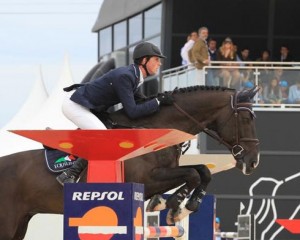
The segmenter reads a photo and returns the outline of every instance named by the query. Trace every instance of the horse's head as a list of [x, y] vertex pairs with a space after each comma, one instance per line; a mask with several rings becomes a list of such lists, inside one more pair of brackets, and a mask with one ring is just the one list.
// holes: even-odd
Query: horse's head
[[252, 109], [252, 100], [256, 93], [257, 93], [258, 89], [254, 88], [253, 89], [240, 91], [231, 96], [231, 101], [230, 112], [229, 117], [218, 121], [217, 131], [221, 142], [230, 150], [236, 161], [236, 167], [240, 170], [246, 175], [250, 175], [259, 164], [259, 141], [256, 135], [255, 118], [255, 114]]

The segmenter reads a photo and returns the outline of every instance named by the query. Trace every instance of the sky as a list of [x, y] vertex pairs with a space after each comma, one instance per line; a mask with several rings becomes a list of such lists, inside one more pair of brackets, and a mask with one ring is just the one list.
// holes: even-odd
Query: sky
[[54, 86], [60, 75], [65, 56], [68, 56], [69, 61], [73, 78], [75, 82], [79, 82], [97, 62], [97, 33], [92, 32], [92, 28], [97, 18], [103, 0], [0, 0], [0, 85], [0, 107], [1, 111], [0, 116], [0, 128], [9, 121], [22, 105], [28, 95], [35, 80], [37, 79], [40, 69], [48, 91]]

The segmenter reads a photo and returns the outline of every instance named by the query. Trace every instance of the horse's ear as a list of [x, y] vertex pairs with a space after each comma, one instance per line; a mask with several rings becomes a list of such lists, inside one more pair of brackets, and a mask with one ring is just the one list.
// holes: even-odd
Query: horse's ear
[[249, 90], [249, 95], [250, 99], [253, 99], [254, 97], [260, 89], [259, 87], [255, 86], [253, 88]]

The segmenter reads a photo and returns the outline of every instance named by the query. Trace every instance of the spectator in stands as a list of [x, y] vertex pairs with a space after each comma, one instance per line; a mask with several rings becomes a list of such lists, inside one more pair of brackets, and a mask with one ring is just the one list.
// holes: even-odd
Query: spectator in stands
[[[237, 62], [236, 53], [235, 49], [234, 51], [234, 46], [232, 41], [231, 38], [227, 37], [222, 43], [222, 44], [217, 53], [217, 61], [224, 61], [224, 65], [223, 63], [222, 66], [229, 66], [236, 65], [238, 64], [229, 63], [225, 63], [231, 61]], [[220, 85], [230, 87], [231, 82], [232, 78], [232, 72], [236, 71], [240, 71], [238, 69], [230, 68], [221, 68], [220, 71], [219, 75], [220, 81]]]
[[283, 62], [291, 62], [293, 61], [293, 57], [291, 56], [289, 48], [288, 49], [287, 45], [282, 45], [280, 48], [280, 56], [278, 60], [278, 61]]
[[296, 104], [300, 104], [300, 77], [299, 74], [297, 80], [296, 78], [295, 84], [289, 87], [288, 103]]
[[252, 89], [254, 86], [253, 82], [249, 81], [247, 81], [243, 83], [243, 88], [246, 89]]
[[209, 32], [207, 27], [200, 27], [198, 31], [199, 38], [198, 39], [195, 43], [193, 47], [190, 51], [189, 54], [190, 61], [193, 63], [197, 70], [196, 71], [196, 76], [197, 80], [200, 85], [204, 85], [204, 74], [203, 70], [202, 70], [204, 66], [208, 66], [210, 62], [209, 57], [207, 42], [206, 41], [208, 37]]
[[[248, 67], [253, 65], [251, 64], [246, 64], [243, 62], [249, 62], [253, 60], [249, 58], [250, 54], [250, 49], [247, 47], [243, 47], [240, 52], [241, 53], [237, 54], [237, 61], [241, 62], [240, 63], [240, 66], [244, 66]], [[240, 69], [241, 75], [243, 79], [244, 82], [248, 81], [252, 81], [254, 79], [253, 70], [254, 69], [247, 68], [243, 68], [245, 69]]]
[[[215, 233], [220, 233], [222, 232], [221, 225], [221, 221], [219, 217], [216, 217], [215, 220], [215, 227], [214, 225], [215, 229]], [[222, 238], [218, 236], [216, 236], [214, 240], [227, 240], [227, 238]]]
[[[217, 42], [216, 40], [211, 38], [208, 42], [208, 49], [210, 60], [211, 61], [216, 61], [217, 59]], [[207, 78], [206, 85], [212, 85], [216, 86], [219, 85], [219, 79], [217, 76], [217, 70], [215, 69], [208, 69], [207, 74]]]
[[[267, 62], [271, 61], [271, 54], [269, 50], [265, 49], [266, 50], [262, 50], [260, 55], [259, 58], [256, 59], [256, 61], [263, 62]], [[269, 66], [269, 64], [264, 64], [261, 66]]]
[[227, 37], [222, 43], [222, 44], [217, 53], [217, 60], [220, 61], [235, 61], [237, 60], [236, 51], [235, 51], [233, 43], [231, 38]]
[[282, 97], [282, 99], [281, 103], [287, 103], [288, 101], [287, 102], [288, 98], [288, 82], [285, 80], [281, 80], [280, 82], [279, 80], [279, 85]]
[[181, 49], [182, 65], [187, 65], [191, 64], [190, 59], [189, 61], [188, 53], [193, 46], [195, 42], [198, 38], [198, 33], [195, 31], [194, 31], [190, 33], [187, 38], [187, 41]]
[[243, 63], [242, 62], [252, 61], [249, 56], [250, 56], [250, 49], [247, 47], [243, 47], [238, 55], [238, 58], [241, 63], [240, 66], [247, 66]]
[[261, 104], [265, 103], [263, 97], [263, 92], [264, 86], [260, 83], [259, 82], [257, 86], [258, 88], [259, 89], [255, 100], [257, 100], [257, 103]]
[[282, 95], [279, 84], [279, 80], [275, 77], [273, 77], [269, 82], [269, 84], [268, 85], [264, 87], [263, 94], [264, 102], [267, 103], [276, 104], [280, 104], [282, 101]]
[[[263, 86], [265, 86], [270, 77], [270, 74], [271, 72], [269, 67], [272, 65], [265, 63], [257, 65], [258, 66], [262, 66], [266, 68], [260, 69], [259, 70], [260, 74], [259, 76], [259, 80]], [[271, 61], [271, 54], [269, 50], [266, 49], [262, 51], [259, 58], [255, 61], [262, 62], [267, 62]]]
[[212, 61], [216, 61], [217, 59], [217, 41], [215, 39], [211, 38], [210, 38], [208, 42], [208, 49], [211, 62]]

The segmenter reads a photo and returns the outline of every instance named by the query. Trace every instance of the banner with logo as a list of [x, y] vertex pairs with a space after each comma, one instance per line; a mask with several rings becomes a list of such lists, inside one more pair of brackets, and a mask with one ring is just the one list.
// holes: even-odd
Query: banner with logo
[[65, 184], [64, 189], [64, 240], [91, 240], [95, 239], [102, 240], [125, 240], [142, 239], [143, 231], [144, 194], [144, 185], [133, 183], [78, 183], [76, 184]]

